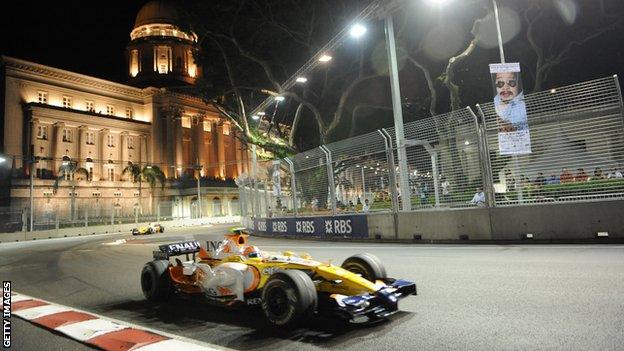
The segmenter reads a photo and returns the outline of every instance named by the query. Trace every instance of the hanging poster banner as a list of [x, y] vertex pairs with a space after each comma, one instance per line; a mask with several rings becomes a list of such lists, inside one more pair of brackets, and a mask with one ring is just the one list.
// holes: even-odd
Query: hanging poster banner
[[494, 104], [497, 117], [499, 151], [501, 155], [522, 155], [531, 153], [531, 145], [530, 134], [525, 103], [520, 74], [520, 63], [505, 63], [501, 64], [489, 64], [494, 90]]

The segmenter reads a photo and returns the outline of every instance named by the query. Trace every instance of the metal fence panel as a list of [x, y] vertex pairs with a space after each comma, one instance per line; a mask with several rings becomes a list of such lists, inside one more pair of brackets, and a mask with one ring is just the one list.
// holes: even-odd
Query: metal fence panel
[[584, 201], [609, 198], [624, 198], [624, 181], [622, 177], [624, 162], [624, 133], [622, 115], [622, 102], [616, 77], [609, 77], [527, 95], [525, 99], [530, 135], [531, 153], [514, 157], [501, 155], [499, 149], [497, 117], [494, 103], [481, 105], [482, 115], [486, 131], [497, 205], [511, 205], [521, 203], [530, 203]]

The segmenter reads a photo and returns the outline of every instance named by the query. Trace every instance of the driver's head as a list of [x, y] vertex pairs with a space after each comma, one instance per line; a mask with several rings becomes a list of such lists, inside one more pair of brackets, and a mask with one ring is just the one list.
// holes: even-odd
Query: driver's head
[[261, 257], [261, 254], [259, 249], [258, 248], [258, 247], [251, 245], [250, 245], [246, 247], [243, 253], [245, 256], [250, 258]]

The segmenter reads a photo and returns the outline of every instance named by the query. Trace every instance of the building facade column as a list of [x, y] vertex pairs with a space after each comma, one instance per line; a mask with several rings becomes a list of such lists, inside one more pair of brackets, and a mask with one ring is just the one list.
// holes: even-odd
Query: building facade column
[[62, 139], [63, 130], [65, 127], [65, 122], [56, 122], [53, 126], [54, 131], [53, 136], [53, 152], [53, 174], [58, 177], [58, 170], [62, 162], [62, 157], [65, 156]]
[[175, 120], [174, 126], [175, 134], [175, 171], [176, 177], [181, 176], [182, 169], [184, 161], [183, 158], [183, 129], [181, 124], [181, 120], [177, 119], [179, 120]]
[[225, 167], [225, 147], [224, 143], [223, 124], [218, 124], [217, 126], [216, 137], [217, 135], [216, 142], [217, 153], [218, 171], [219, 177], [224, 178], [226, 174]]
[[103, 180], [107, 179], [107, 173], [106, 171], [108, 159], [108, 155], [106, 155], [107, 145], [107, 138], [110, 133], [109, 129], [106, 128], [99, 131], [98, 155], [99, 159], [99, 167], [95, 167], [99, 170], [99, 175], [98, 179]]
[[125, 132], [120, 133], [119, 138], [120, 138], [119, 147], [120, 147], [119, 152], [119, 162], [122, 166], [120, 167], [123, 169], [129, 159], [128, 154], [128, 140], [129, 134], [127, 131], [123, 131]]
[[236, 173], [235, 177], [239, 177], [243, 172], [242, 150], [241, 143], [239, 139], [238, 131], [234, 136], [235, 157], [236, 167], [237, 172]]
[[88, 130], [88, 128], [86, 125], [82, 125], [78, 127], [77, 132], [78, 135], [77, 140], [77, 154], [79, 159], [79, 163], [80, 163], [82, 167], [86, 168], [86, 157], [87, 159], [86, 150], [86, 134]]

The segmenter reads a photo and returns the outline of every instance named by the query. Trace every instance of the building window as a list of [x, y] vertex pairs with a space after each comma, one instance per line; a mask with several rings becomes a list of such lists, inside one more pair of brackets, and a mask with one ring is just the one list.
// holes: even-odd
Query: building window
[[48, 102], [48, 92], [43, 91], [39, 91], [37, 92], [38, 96], [38, 102], [42, 104], [47, 104]]
[[131, 77], [136, 77], [140, 70], [140, 66], [139, 51], [135, 49], [136, 50], [131, 50], [130, 55], [130, 65], [129, 63], [130, 73]]
[[187, 72], [190, 77], [195, 78], [197, 74], [197, 67], [195, 63], [192, 50], [188, 50], [186, 53], [186, 60]]
[[93, 132], [86, 132], [85, 134], [86, 140], [86, 144], [89, 145], [94, 145], [95, 143], [95, 133]]
[[47, 126], [43, 125], [39, 125], [38, 127], [37, 125], [37, 139], [47, 140], [48, 136], [47, 129], [48, 131]]
[[114, 167], [110, 166], [107, 169], [107, 177], [108, 181], [114, 181]]
[[228, 124], [223, 124], [223, 134], [225, 135], [229, 135], [230, 133], [230, 125]]
[[167, 46], [155, 46], [154, 49], [154, 70], [161, 74], [168, 74], [171, 70], [171, 62], [172, 58], [171, 52], [171, 48]]
[[115, 111], [115, 109], [113, 105], [107, 105], [106, 108], [106, 114], [109, 115], [114, 115]]
[[68, 96], [63, 96], [62, 99], [62, 106], [65, 108], [72, 108], [72, 98]]
[[182, 116], [181, 121], [181, 126], [184, 128], [191, 128], [191, 120], [189, 116]]
[[63, 129], [62, 136], [62, 141], [65, 142], [72, 142], [72, 131], [68, 129]]
[[203, 124], [203, 130], [206, 132], [211, 132], [211, 127], [212, 125], [210, 121], [204, 121]]
[[110, 147], [114, 147], [115, 145], [115, 136], [109, 134], [107, 137], [107, 146]]
[[125, 114], [126, 118], [133, 118], [133, 112], [132, 108], [128, 107], [127, 109], [126, 107]]
[[134, 138], [132, 137], [128, 137], [128, 149], [134, 149]]
[[85, 101], [85, 110], [90, 112], [94, 112], [95, 110], [94, 106], [94, 102], [92, 101], [87, 101], [89, 100]]

